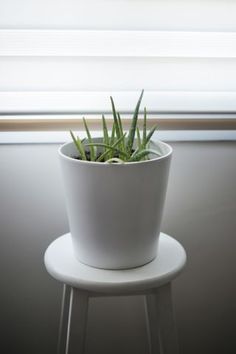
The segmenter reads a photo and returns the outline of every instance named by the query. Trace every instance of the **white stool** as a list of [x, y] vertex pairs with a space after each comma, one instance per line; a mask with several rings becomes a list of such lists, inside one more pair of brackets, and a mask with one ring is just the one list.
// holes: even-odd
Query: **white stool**
[[74, 257], [70, 234], [63, 235], [54, 241], [48, 248], [45, 254], [45, 263], [47, 271], [56, 279], [64, 284], [61, 315], [58, 348], [58, 353], [75, 354], [80, 354], [84, 353], [86, 330], [88, 306], [89, 297], [110, 296], [144, 295], [150, 353], [174, 354], [178, 354], [178, 346], [171, 299], [171, 281], [178, 275], [185, 265], [186, 259], [186, 255], [182, 246], [175, 240], [169, 236], [161, 233], [159, 242], [157, 258], [151, 262], [143, 266], [136, 268], [124, 270], [107, 270], [90, 267], [78, 262]]

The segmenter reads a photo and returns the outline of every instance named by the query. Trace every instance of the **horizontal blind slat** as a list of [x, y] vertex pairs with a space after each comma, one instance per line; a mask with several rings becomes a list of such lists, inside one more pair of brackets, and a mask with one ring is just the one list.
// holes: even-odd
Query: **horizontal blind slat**
[[[103, 113], [111, 111], [109, 96], [112, 95], [120, 112], [132, 112], [140, 92], [136, 91], [116, 92], [117, 91], [102, 92], [29, 92], [0, 92], [0, 113], [5, 114], [18, 113], [22, 114], [37, 113], [66, 113], [70, 114], [75, 113]], [[216, 92], [204, 92], [174, 91], [170, 92], [166, 91], [145, 91], [142, 106], [142, 110], [145, 105], [150, 113], [230, 113], [236, 113], [236, 92]]]
[[38, 1], [26, 0], [16, 1], [14, 0], [0, 1], [0, 28], [46, 28], [50, 29], [54, 28], [75, 29], [113, 29], [128, 30], [141, 29], [148, 30], [152, 29], [157, 30], [200, 30], [207, 31], [212, 30], [229, 31], [236, 30], [236, 23], [235, 18], [236, 8], [236, 4], [234, 0], [175, 0], [150, 1], [142, 0], [136, 1], [118, 0], [88, 0], [84, 1], [78, 0], [42, 0]]
[[236, 91], [236, 59], [166, 59], [144, 58], [29, 58], [0, 58], [0, 91], [105, 91], [109, 92], [114, 91], [129, 91], [145, 89], [145, 90], [156, 91]]
[[98, 57], [169, 57], [176, 58], [180, 57], [191, 58], [236, 58], [236, 32], [206, 32], [160, 31], [104, 31], [54, 30], [2, 30], [0, 32], [0, 56], [54, 56], [71, 57], [75, 56]]
[[[117, 91], [103, 92], [98, 92], [93, 92], [0, 92], [0, 114], [21, 113], [77, 113], [103, 113], [111, 111], [109, 96], [112, 95], [120, 112], [132, 112], [140, 92], [136, 91], [116, 92]], [[145, 105], [150, 113], [160, 112], [161, 113], [187, 113], [202, 112], [215, 113], [220, 112], [231, 113], [236, 112], [236, 92], [192, 92], [184, 91], [180, 92], [176, 91], [169, 92], [145, 91], [141, 108]]]

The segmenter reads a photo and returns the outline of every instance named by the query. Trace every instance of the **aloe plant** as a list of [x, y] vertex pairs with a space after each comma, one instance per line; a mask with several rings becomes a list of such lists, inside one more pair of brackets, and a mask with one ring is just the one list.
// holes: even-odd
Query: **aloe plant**
[[102, 117], [102, 125], [103, 137], [100, 142], [95, 142], [92, 137], [87, 123], [85, 118], [83, 118], [84, 127], [88, 138], [81, 140], [77, 135], [77, 138], [71, 130], [70, 133], [74, 143], [79, 153], [79, 159], [83, 160], [100, 162], [115, 163], [135, 162], [149, 159], [149, 154], [161, 155], [159, 154], [161, 153], [149, 148], [150, 141], [157, 127], [156, 125], [151, 128], [149, 132], [147, 132], [147, 112], [145, 107], [144, 110], [144, 116], [142, 130], [142, 137], [138, 125], [138, 119], [140, 106], [144, 91], [143, 89], [136, 105], [130, 127], [129, 132], [124, 132], [122, 121], [120, 115], [115, 106], [114, 100], [110, 96], [113, 118], [113, 123], [110, 135], [107, 127], [107, 123], [103, 114]]

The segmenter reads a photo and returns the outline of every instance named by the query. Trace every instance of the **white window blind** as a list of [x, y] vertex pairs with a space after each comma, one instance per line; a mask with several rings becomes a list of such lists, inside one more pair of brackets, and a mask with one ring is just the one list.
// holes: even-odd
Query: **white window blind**
[[19, 130], [62, 130], [68, 127], [80, 127], [82, 115], [87, 115], [93, 129], [97, 130], [101, 112], [106, 112], [109, 118], [110, 110], [109, 95], [113, 96], [120, 110], [128, 118], [142, 88], [146, 90], [143, 103], [148, 107], [151, 122], [158, 118], [160, 128], [170, 130], [234, 130], [236, 126], [236, 2], [229, 0], [158, 0], [154, 1], [138, 0], [45, 0], [39, 1], [25, 0], [10, 0], [0, 2], [0, 131]]

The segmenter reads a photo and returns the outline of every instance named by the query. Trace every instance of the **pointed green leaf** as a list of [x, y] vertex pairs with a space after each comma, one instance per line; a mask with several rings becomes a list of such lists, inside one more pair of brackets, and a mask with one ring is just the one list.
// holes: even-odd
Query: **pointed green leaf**
[[149, 142], [152, 136], [157, 128], [157, 125], [156, 125], [152, 127], [148, 134], [146, 138], [145, 145], [146, 147]]
[[143, 96], [144, 90], [142, 90], [142, 91], [136, 106], [132, 120], [131, 125], [129, 132], [127, 143], [126, 148], [127, 146], [127, 151], [130, 155], [133, 148], [133, 146], [135, 134], [137, 123], [138, 115], [141, 102]]
[[132, 162], [139, 161], [143, 158], [150, 154], [150, 153], [153, 154], [160, 156], [159, 153], [158, 154], [155, 150], [149, 149], [146, 149], [142, 150], [133, 155], [128, 161], [128, 162]]
[[[89, 143], [92, 143], [93, 142], [88, 126], [86, 121], [84, 117], [83, 116], [83, 121], [84, 125], [87, 135]], [[95, 150], [93, 146], [90, 146], [90, 155], [91, 161], [95, 161]]]
[[[113, 145], [115, 141], [115, 125], [113, 121], [111, 136], [109, 145]], [[113, 157], [114, 151], [110, 150], [109, 157], [110, 158], [112, 158]]]
[[[118, 121], [120, 133], [120, 136], [123, 136], [124, 132], [123, 134], [123, 130], [122, 121], [119, 113], [117, 112]], [[123, 151], [125, 151], [125, 142], [123, 139], [122, 142], [120, 144], [120, 149]]]
[[[119, 153], [121, 155], [126, 156], [124, 157], [128, 158], [128, 155], [117, 148], [112, 146], [106, 145], [108, 144], [98, 143], [94, 143], [90, 144], [86, 144], [86, 146], [92, 146], [90, 145], [101, 147], [106, 147], [106, 148], [114, 151]], [[97, 162], [100, 162], [102, 159], [101, 158], [103, 154], [97, 159]], [[108, 151], [106, 151], [105, 150], [104, 155], [108, 153]]]
[[106, 121], [104, 115], [102, 115], [103, 132], [103, 139], [105, 144], [109, 144], [109, 138], [107, 126]]
[[111, 150], [118, 153], [126, 158], [128, 158], [128, 155], [124, 152], [117, 148], [117, 147], [121, 141], [121, 140], [125, 138], [125, 133], [121, 138], [116, 141], [113, 145], [103, 144], [105, 143], [99, 143], [85, 144], [85, 146], [92, 146], [90, 145], [96, 146], [103, 147], [107, 149], [97, 160], [99, 162], [103, 160], [109, 152], [108, 150]]
[[144, 114], [143, 129], [143, 133], [142, 144], [143, 148], [146, 148], [146, 128], [147, 116], [146, 107], [144, 107]]
[[142, 147], [142, 145], [140, 133], [138, 125], [136, 129], [137, 133], [137, 140], [138, 148], [141, 149]]
[[118, 113], [117, 111], [118, 122], [120, 133], [120, 135], [123, 135], [123, 130], [122, 121], [120, 115], [119, 111]]
[[138, 148], [140, 147], [137, 147], [130, 157], [129, 159], [132, 159], [134, 155], [135, 156], [139, 151], [142, 151]]
[[85, 152], [84, 147], [80, 139], [79, 138], [78, 136], [77, 139], [75, 137], [72, 131], [70, 129], [70, 134], [72, 138], [74, 143], [78, 150], [82, 159], [83, 160], [87, 160], [86, 157], [86, 156]]
[[114, 121], [115, 129], [117, 138], [119, 139], [120, 137], [120, 131], [119, 126], [118, 119], [115, 106], [114, 102], [112, 97], [110, 97], [112, 108], [113, 117]]
[[[128, 158], [128, 157], [127, 153], [126, 155], [124, 154], [126, 153], [121, 150], [117, 148], [122, 141], [123, 140], [124, 140], [126, 133], [115, 142], [114, 143], [113, 145], [109, 145], [111, 149], [111, 151], [116, 152], [117, 152], [121, 155], [125, 156], [127, 158]], [[109, 160], [110, 159], [109, 154], [109, 149], [107, 150], [99, 157], [97, 161], [99, 162], [103, 160], [104, 160], [107, 156]], [[113, 154], [112, 157], [113, 159]], [[115, 151], [114, 149], [115, 147]]]
[[115, 124], [113, 123], [111, 135], [110, 144], [112, 145], [114, 143], [115, 139]]

